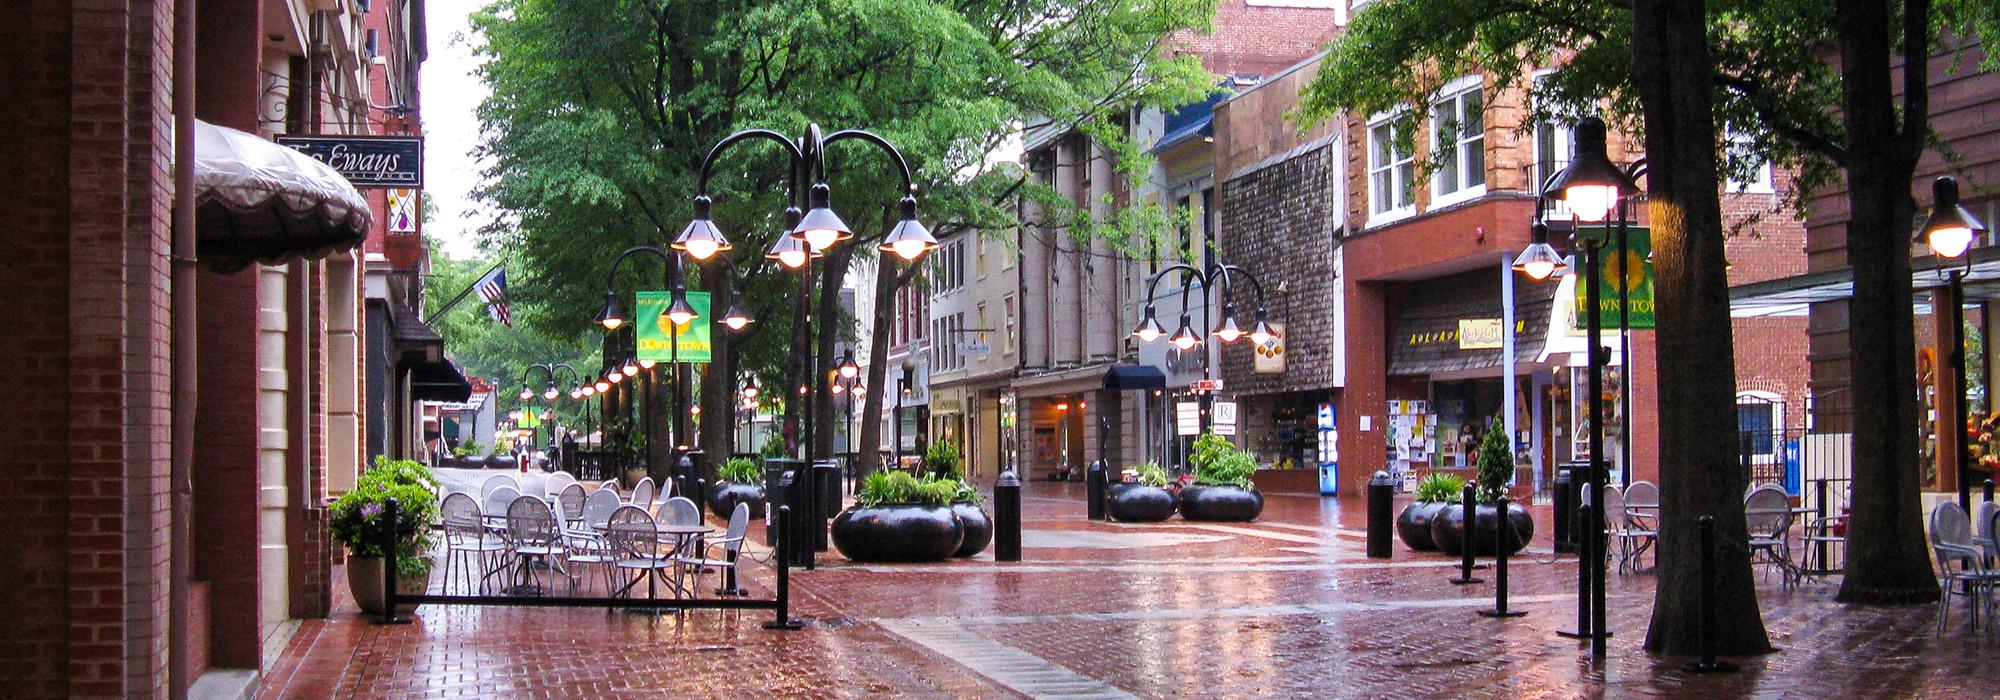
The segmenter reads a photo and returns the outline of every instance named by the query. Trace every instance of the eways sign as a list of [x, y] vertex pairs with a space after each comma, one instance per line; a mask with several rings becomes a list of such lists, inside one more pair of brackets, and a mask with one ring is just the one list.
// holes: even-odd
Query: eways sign
[[422, 151], [422, 138], [414, 136], [358, 136], [352, 135], [318, 136], [278, 135], [276, 143], [298, 151], [333, 168], [357, 187], [389, 187], [418, 189], [423, 186]]
[[680, 325], [676, 334], [675, 324], [663, 314], [671, 304], [672, 291], [642, 291], [637, 294], [636, 316], [634, 320], [637, 336], [637, 359], [661, 362], [706, 363], [712, 360], [712, 335], [713, 323], [709, 292], [686, 292], [687, 300], [698, 315], [686, 324]]

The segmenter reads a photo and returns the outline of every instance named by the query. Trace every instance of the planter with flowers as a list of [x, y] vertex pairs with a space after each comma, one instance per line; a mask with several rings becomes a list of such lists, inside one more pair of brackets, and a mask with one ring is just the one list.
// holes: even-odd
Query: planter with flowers
[[766, 496], [762, 483], [762, 472], [752, 460], [745, 458], [730, 458], [718, 471], [716, 483], [712, 484], [706, 497], [711, 512], [727, 518], [738, 503], [748, 504], [753, 515], [761, 515]]
[[[432, 566], [429, 551], [432, 544], [432, 529], [439, 520], [436, 477], [419, 462], [378, 457], [374, 467], [361, 474], [354, 489], [338, 498], [331, 507], [330, 523], [332, 538], [346, 546], [350, 555], [346, 566], [349, 586], [363, 613], [378, 614], [383, 610], [383, 586], [385, 558], [397, 567], [398, 594], [421, 595], [427, 588]], [[386, 517], [386, 502], [393, 497], [398, 503], [396, 552], [384, 552], [382, 545], [389, 523]], [[398, 606], [402, 614], [415, 609], [414, 605]]]
[[964, 542], [965, 527], [952, 508], [963, 484], [954, 480], [919, 479], [904, 471], [876, 471], [864, 479], [853, 506], [841, 512], [832, 522], [830, 535], [834, 546], [852, 562], [937, 562], [953, 556]]

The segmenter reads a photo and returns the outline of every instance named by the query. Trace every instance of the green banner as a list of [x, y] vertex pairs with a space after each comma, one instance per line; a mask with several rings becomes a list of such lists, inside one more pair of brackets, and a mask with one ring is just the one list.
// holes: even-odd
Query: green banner
[[531, 408], [523, 408], [521, 412], [521, 418], [516, 425], [521, 428], [539, 428], [542, 422], [542, 420], [537, 409]]
[[[1599, 290], [1599, 322], [1603, 328], [1611, 330], [1618, 328], [1622, 312], [1620, 296], [1621, 288], [1627, 291], [1630, 307], [1628, 329], [1651, 329], [1655, 327], [1655, 305], [1653, 267], [1650, 259], [1651, 251], [1650, 232], [1647, 227], [1631, 226], [1627, 229], [1626, 249], [1621, 259], [1615, 237], [1615, 230], [1605, 226], [1586, 226], [1581, 228], [1582, 235], [1593, 240], [1607, 241], [1599, 254], [1602, 261]], [[1579, 277], [1574, 301], [1577, 310], [1586, 308], [1586, 288]], [[1585, 319], [1580, 313], [1575, 317], [1579, 328], [1585, 326]]]
[[[706, 363], [711, 361], [713, 320], [709, 292], [685, 292], [688, 301], [698, 316], [679, 328], [676, 336], [673, 323], [664, 315], [671, 302], [672, 293], [668, 291], [642, 291], [637, 294], [637, 314], [633, 321], [637, 325], [637, 359], [661, 362]], [[678, 342], [677, 353], [674, 346], [676, 337]]]

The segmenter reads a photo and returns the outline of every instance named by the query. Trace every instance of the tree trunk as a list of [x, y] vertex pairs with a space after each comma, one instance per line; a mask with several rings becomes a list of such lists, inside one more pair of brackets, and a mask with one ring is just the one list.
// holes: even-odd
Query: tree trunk
[[885, 390], [889, 336], [887, 331], [895, 316], [896, 291], [913, 276], [908, 272], [899, 272], [893, 258], [878, 255], [873, 315], [869, 321], [872, 329], [870, 341], [869, 361], [866, 372], [868, 391], [860, 418], [860, 437], [857, 444], [862, 452], [858, 476], [863, 477], [881, 468], [881, 418], [885, 400], [892, 399]]
[[[1836, 600], [1847, 603], [1896, 604], [1934, 602], [1939, 594], [1925, 547], [1919, 492], [1919, 414], [1915, 383], [1913, 296], [1909, 254], [1914, 202], [1909, 194], [1921, 143], [1899, 133], [1891, 70], [1891, 19], [1888, 4], [1851, 0], [1839, 0], [1835, 14], [1841, 42], [1842, 117], [1849, 146], [1845, 162], [1851, 218], [1848, 223], [1847, 258], [1853, 272], [1854, 294], [1850, 302], [1849, 327], [1852, 390], [1854, 427], [1850, 522], [1844, 578]], [[1920, 135], [1928, 114], [1908, 114]], [[1919, 66], [1927, 57], [1927, 48], [1917, 46]]]
[[[711, 362], [703, 366], [700, 395], [701, 418], [698, 422], [700, 437], [698, 444], [703, 451], [703, 461], [695, 466], [699, 477], [713, 482], [718, 467], [726, 462], [735, 451], [735, 407], [738, 397], [735, 381], [735, 336], [727, 327], [717, 324], [713, 337]], [[703, 285], [711, 294], [711, 311], [727, 310], [733, 283], [729, 274], [704, 275]]]
[[1703, 1], [1644, 0], [1634, 3], [1634, 28], [1633, 69], [1646, 127], [1648, 209], [1654, 239], [1657, 355], [1675, 359], [1658, 367], [1660, 453], [1675, 456], [1662, 462], [1656, 598], [1644, 648], [1667, 656], [1699, 654], [1702, 560], [1697, 523], [1701, 516], [1714, 516], [1716, 532], [1715, 649], [1726, 656], [1771, 652], [1750, 569], [1742, 495], [1748, 476], [1738, 465], [1734, 440], [1716, 438], [1736, 435], [1734, 362], [1711, 95], [1712, 61], [1708, 53]]
[[[801, 423], [807, 398], [798, 391], [799, 387], [809, 382], [811, 369], [807, 365], [804, 353], [794, 352], [787, 364], [786, 383], [782, 389], [783, 409], [783, 434], [788, 458], [800, 456], [804, 436]], [[790, 348], [805, 348], [809, 341], [806, 317], [808, 305], [802, 296], [794, 301]], [[785, 280], [802, 291], [810, 288], [810, 276], [802, 274], [799, 280]]]
[[814, 329], [814, 356], [816, 364], [813, 374], [812, 390], [816, 397], [813, 416], [814, 454], [831, 455], [838, 418], [830, 388], [831, 374], [836, 365], [835, 348], [837, 341], [851, 336], [850, 320], [843, 316], [839, 303], [839, 292], [857, 244], [850, 242], [831, 251], [822, 267], [816, 306], [813, 311]]

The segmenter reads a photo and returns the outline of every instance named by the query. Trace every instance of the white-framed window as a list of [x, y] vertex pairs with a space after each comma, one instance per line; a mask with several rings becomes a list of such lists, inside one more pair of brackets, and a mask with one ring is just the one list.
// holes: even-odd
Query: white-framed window
[[1739, 449], [1749, 454], [1754, 464], [1773, 464], [1782, 460], [1785, 440], [1784, 401], [1782, 396], [1773, 392], [1754, 390], [1738, 391], [1736, 402], [1739, 430]]
[[1406, 119], [1393, 113], [1384, 113], [1370, 120], [1368, 127], [1368, 180], [1369, 214], [1367, 225], [1374, 226], [1394, 221], [1414, 214], [1414, 158], [1410, 151], [1396, 142], [1395, 131]]
[[[1729, 146], [1725, 152], [1726, 169], [1730, 173], [1726, 180], [1726, 192], [1750, 194], [1774, 194], [1772, 167], [1770, 162], [1757, 157], [1754, 152], [1755, 138], [1731, 128], [1727, 131]], [[1737, 179], [1740, 165], [1753, 162], [1745, 179]]]
[[1016, 298], [1010, 294], [1004, 297], [1004, 308], [1003, 355], [1011, 355], [1015, 352], [1016, 344], [1016, 324], [1017, 320], [1016, 307]]
[[1483, 78], [1477, 74], [1454, 80], [1441, 89], [1430, 110], [1431, 145], [1436, 150], [1439, 166], [1430, 179], [1432, 192], [1431, 209], [1482, 196], [1485, 192], [1485, 180], [1483, 102]]

